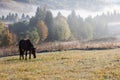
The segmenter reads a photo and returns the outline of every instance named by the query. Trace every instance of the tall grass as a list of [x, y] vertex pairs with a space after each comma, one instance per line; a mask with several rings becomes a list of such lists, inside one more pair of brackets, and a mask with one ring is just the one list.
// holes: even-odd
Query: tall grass
[[[45, 42], [38, 45], [35, 45], [37, 53], [38, 52], [50, 52], [59, 51], [74, 50], [93, 50], [97, 49], [95, 50], [108, 49], [119, 48], [120, 46], [120, 42], [118, 41], [86, 41], [82, 42], [78, 41], [68, 41], [64, 42]], [[0, 49], [0, 56], [4, 56], [15, 55], [19, 54], [19, 51], [18, 46], [13, 47], [1, 48]]]

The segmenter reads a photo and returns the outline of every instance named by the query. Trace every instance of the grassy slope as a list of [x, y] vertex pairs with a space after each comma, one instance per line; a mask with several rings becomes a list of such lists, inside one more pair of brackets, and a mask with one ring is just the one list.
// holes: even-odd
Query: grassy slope
[[20, 60], [17, 59], [20, 57], [16, 56], [10, 57], [0, 58], [0, 80], [119, 80], [120, 78], [120, 49], [114, 49], [112, 50], [91, 51], [72, 51], [54, 52], [46, 54], [37, 54], [37, 59], [33, 59], [25, 61], [25, 60], [20, 61]]

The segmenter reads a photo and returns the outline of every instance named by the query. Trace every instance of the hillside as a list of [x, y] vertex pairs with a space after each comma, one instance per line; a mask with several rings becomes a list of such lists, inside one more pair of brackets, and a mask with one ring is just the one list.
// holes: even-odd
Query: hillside
[[0, 1], [0, 11], [3, 10], [8, 10], [20, 12], [31, 12], [32, 11], [34, 6], [32, 5], [30, 5], [26, 3], [22, 3], [11, 0], [8, 0], [4, 1]]
[[13, 13], [17, 13], [21, 16], [23, 13], [27, 14], [31, 16], [34, 16], [35, 12], [37, 7], [35, 5], [26, 3], [18, 2], [17, 2], [13, 0], [0, 0], [0, 10], [1, 14], [0, 12], [0, 18], [3, 14], [5, 16], [9, 14], [10, 12]]
[[72, 51], [54, 52], [51, 53], [37, 54], [37, 58], [36, 59], [26, 60], [28, 61], [22, 60], [20, 61], [18, 56], [0, 58], [0, 79], [3, 80], [119, 80], [120, 78], [120, 49], [111, 49], [113, 50], [90, 51], [80, 51], [82, 50]]
[[[80, 8], [84, 9], [97, 10], [103, 8], [107, 3], [108, 5], [108, 2], [104, 0], [91, 0], [93, 1], [89, 0], [60, 0], [62, 1], [58, 0], [15, 0], [13, 1], [22, 2], [35, 4], [42, 5], [46, 4], [44, 5], [46, 5], [50, 8], [61, 9], [82, 9]], [[111, 2], [110, 0], [108, 1]]]
[[[0, 8], [4, 8], [4, 4], [5, 6], [9, 6], [10, 5], [6, 5], [2, 2], [4, 2], [8, 3], [9, 1], [9, 4], [16, 3], [12, 5], [17, 6], [17, 4], [22, 4], [20, 3], [24, 4], [22, 3], [28, 4], [32, 5], [31, 4], [42, 6], [47, 5], [48, 8], [57, 9], [83, 9], [95, 11], [101, 9], [107, 4], [107, 5], [111, 3], [109, 3], [103, 0], [92, 0], [92, 3], [91, 0], [85, 0], [87, 1], [83, 0], [75, 0], [77, 1], [73, 0], [68, 0], [70, 1], [66, 0], [61, 0], [63, 1], [55, 0], [0, 0]], [[21, 7], [20, 5], [19, 7]]]
[[[1, 12], [0, 17], [1, 15], [5, 15], [10, 12], [25, 13], [29, 13], [31, 12], [32, 14], [35, 13], [36, 7], [39, 6], [43, 6], [41, 7], [45, 6], [50, 9], [57, 10], [74, 10], [72, 9], [79, 10], [83, 10], [92, 12], [103, 11], [105, 9], [107, 9], [107, 11], [109, 10], [113, 10], [114, 8], [115, 6], [119, 6], [120, 1], [119, 3], [119, 1], [117, 2], [113, 0], [91, 0], [93, 1], [89, 0], [60, 0], [62, 1], [56, 0], [0, 0], [0, 10], [2, 13]], [[113, 8], [109, 8], [112, 7], [113, 7]]]

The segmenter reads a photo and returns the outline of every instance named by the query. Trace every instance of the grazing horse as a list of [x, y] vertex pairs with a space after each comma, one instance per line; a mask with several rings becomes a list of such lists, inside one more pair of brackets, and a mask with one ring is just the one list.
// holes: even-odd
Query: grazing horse
[[19, 44], [20, 58], [21, 61], [21, 56], [23, 60], [24, 58], [24, 52], [25, 54], [25, 60], [27, 60], [27, 54], [29, 51], [29, 59], [31, 59], [31, 54], [33, 54], [33, 57], [36, 58], [35, 49], [33, 45], [30, 41], [29, 39], [25, 40], [20, 40]]

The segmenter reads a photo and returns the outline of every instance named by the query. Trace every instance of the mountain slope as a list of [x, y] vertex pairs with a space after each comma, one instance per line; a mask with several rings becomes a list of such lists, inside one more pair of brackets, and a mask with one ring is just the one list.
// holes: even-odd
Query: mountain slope
[[[62, 9], [71, 10], [75, 9], [78, 10], [82, 10], [92, 12], [99, 12], [104, 10], [109, 11], [110, 11], [116, 8], [116, 4], [117, 6], [119, 5], [120, 1], [116, 0], [0, 0], [0, 9], [1, 13], [0, 15], [8, 14], [10, 12], [30, 13], [31, 12], [32, 14], [35, 13], [37, 6], [43, 7], [44, 6], [48, 7], [46, 8], [57, 10], [57, 9], [62, 10], [60, 9], [64, 10]], [[110, 8], [112, 7], [113, 9]], [[117, 8], [118, 11], [118, 6]]]
[[[26, 12], [31, 10], [33, 6], [29, 5], [30, 4], [17, 2], [11, 0], [7, 0], [5, 1], [0, 1], [0, 9], [6, 9], [11, 10], [18, 11], [22, 12], [20, 11], [26, 11]], [[9, 1], [9, 2], [8, 3], [8, 1]]]
[[29, 14], [27, 15], [34, 16], [37, 6], [31, 4], [20, 2], [19, 2], [12, 0], [0, 0], [0, 10], [1, 14], [0, 12], [0, 18], [3, 14], [5, 16], [9, 14], [9, 12], [14, 13], [18, 13], [20, 17], [22, 14], [22, 13]]
[[[104, 7], [108, 2], [101, 0], [91, 0], [93, 1], [89, 0], [60, 0], [62, 1], [58, 0], [0, 0], [0, 4], [1, 3], [1, 1], [3, 6], [0, 5], [0, 9], [2, 7], [4, 7], [4, 3], [8, 3], [8, 2], [12, 4], [15, 3], [17, 4], [15, 5], [19, 4], [23, 4], [24, 3], [29, 4], [33, 4], [36, 5], [34, 4], [41, 6], [47, 5], [49, 7], [47, 8], [60, 9], [79, 9], [83, 8], [81, 9], [94, 10], [98, 10]], [[8, 4], [7, 6], [9, 6]], [[21, 7], [20, 5], [19, 7]]]

